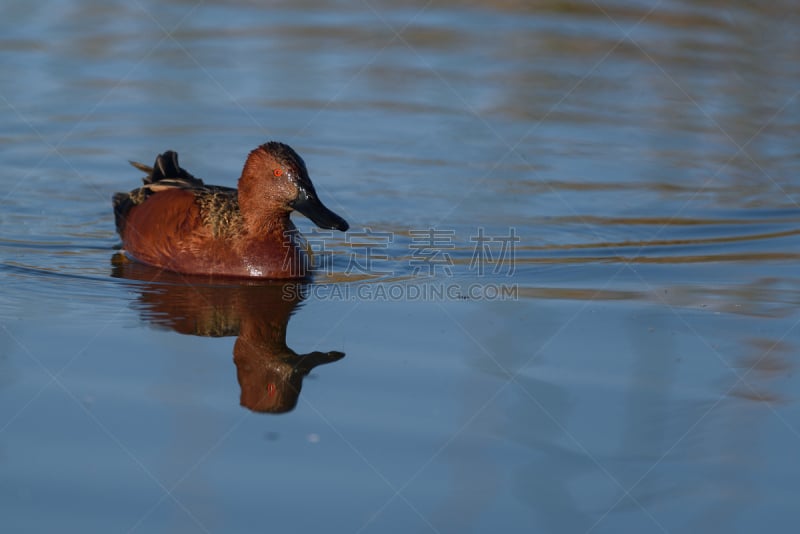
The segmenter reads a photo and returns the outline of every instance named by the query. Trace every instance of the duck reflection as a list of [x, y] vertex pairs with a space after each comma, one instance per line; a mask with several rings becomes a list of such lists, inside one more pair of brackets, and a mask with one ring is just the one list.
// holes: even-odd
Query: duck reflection
[[304, 284], [299, 282], [223, 281], [200, 277], [188, 277], [132, 262], [118, 254], [113, 259], [112, 276], [144, 282], [140, 287], [139, 303], [142, 317], [150, 323], [171, 329], [183, 334], [212, 337], [237, 336], [233, 349], [234, 361], [241, 390], [240, 404], [255, 412], [285, 413], [293, 410], [297, 403], [304, 379], [316, 366], [337, 361], [345, 355], [337, 351], [297, 354], [286, 345], [286, 334], [289, 317], [301, 302]]

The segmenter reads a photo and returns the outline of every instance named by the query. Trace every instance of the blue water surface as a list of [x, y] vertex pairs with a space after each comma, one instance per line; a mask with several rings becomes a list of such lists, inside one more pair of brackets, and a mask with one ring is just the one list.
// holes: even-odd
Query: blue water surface
[[[0, 7], [0, 411], [0, 529], [4, 532], [637, 532], [792, 532], [798, 521], [800, 419], [797, 364], [800, 238], [800, 69], [796, 3], [743, 4], [705, 1], [533, 2], [115, 2], [46, 0]], [[293, 216], [315, 254], [315, 280], [303, 285], [183, 277], [132, 263], [120, 256], [110, 195], [135, 188], [142, 176], [127, 160], [149, 163], [163, 150], [177, 150], [183, 166], [209, 182], [234, 187], [248, 151], [273, 138], [291, 144], [304, 158], [321, 198], [352, 225], [348, 234], [320, 232], [303, 216]]]

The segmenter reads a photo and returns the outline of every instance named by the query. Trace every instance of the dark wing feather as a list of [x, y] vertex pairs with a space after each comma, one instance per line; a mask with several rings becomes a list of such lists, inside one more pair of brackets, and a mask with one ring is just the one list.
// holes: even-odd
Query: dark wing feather
[[140, 163], [129, 161], [131, 165], [148, 174], [142, 181], [145, 185], [158, 183], [167, 180], [171, 182], [184, 182], [187, 187], [203, 187], [204, 183], [200, 179], [196, 178], [179, 165], [177, 152], [170, 150], [158, 155], [152, 168]]
[[231, 192], [235, 189], [215, 186], [207, 187], [202, 180], [196, 178], [179, 165], [177, 152], [169, 150], [157, 156], [154, 165], [150, 167], [138, 162], [129, 161], [130, 164], [147, 175], [143, 178], [143, 187], [124, 193], [113, 194], [112, 203], [114, 210], [116, 230], [121, 236], [124, 229], [126, 216], [131, 209], [146, 200], [149, 196], [167, 188], [178, 188], [187, 189]]
[[238, 204], [235, 188], [212, 185], [205, 185], [202, 180], [193, 176], [178, 164], [178, 153], [173, 150], [169, 150], [159, 155], [152, 167], [133, 161], [128, 162], [141, 171], [147, 174], [143, 179], [143, 186], [128, 193], [116, 193], [113, 198], [112, 203], [114, 207], [114, 220], [118, 232], [121, 236], [125, 226], [125, 219], [132, 208], [145, 201], [148, 197], [166, 189], [190, 189], [195, 191], [203, 209], [207, 216], [216, 219], [216, 211], [230, 211], [238, 213]]

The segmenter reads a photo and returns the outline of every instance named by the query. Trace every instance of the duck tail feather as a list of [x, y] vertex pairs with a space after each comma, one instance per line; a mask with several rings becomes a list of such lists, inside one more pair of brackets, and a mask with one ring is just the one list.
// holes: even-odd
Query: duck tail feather
[[129, 161], [130, 165], [147, 174], [143, 179], [144, 185], [154, 184], [163, 180], [178, 181], [182, 181], [186, 185], [194, 187], [201, 187], [204, 185], [202, 180], [196, 178], [187, 171], [180, 167], [178, 160], [178, 152], [169, 150], [157, 156], [155, 161], [152, 167], [133, 161]]

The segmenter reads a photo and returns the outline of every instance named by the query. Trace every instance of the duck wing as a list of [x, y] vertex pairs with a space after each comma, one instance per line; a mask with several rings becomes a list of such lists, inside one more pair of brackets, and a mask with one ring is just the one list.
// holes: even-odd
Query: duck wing
[[132, 166], [146, 173], [142, 186], [129, 192], [114, 193], [112, 202], [114, 210], [116, 230], [122, 236], [127, 216], [131, 209], [143, 203], [152, 195], [165, 190], [176, 189], [191, 190], [199, 198], [207, 198], [215, 200], [212, 204], [222, 202], [226, 204], [237, 204], [237, 189], [228, 187], [207, 185], [200, 179], [195, 177], [179, 165], [177, 152], [169, 150], [157, 156], [152, 167], [138, 162], [128, 161]]

